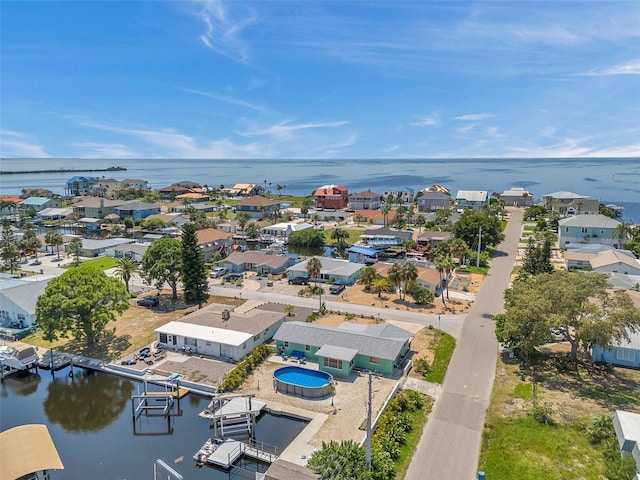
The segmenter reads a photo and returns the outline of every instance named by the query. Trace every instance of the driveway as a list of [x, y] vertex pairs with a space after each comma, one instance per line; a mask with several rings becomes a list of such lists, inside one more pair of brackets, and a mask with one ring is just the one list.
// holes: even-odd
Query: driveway
[[405, 479], [410, 480], [436, 479], [443, 480], [475, 480], [486, 412], [488, 407], [495, 374], [498, 346], [494, 331], [493, 315], [502, 312], [504, 290], [508, 287], [521, 231], [523, 210], [512, 210], [505, 234], [505, 240], [497, 247], [501, 254], [492, 259], [490, 272], [479, 289], [474, 307], [467, 315], [442, 388], [416, 450]]

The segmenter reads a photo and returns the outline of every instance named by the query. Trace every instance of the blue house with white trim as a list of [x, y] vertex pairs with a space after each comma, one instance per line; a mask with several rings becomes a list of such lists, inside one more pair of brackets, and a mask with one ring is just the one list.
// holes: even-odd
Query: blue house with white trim
[[348, 258], [349, 261], [355, 263], [359, 263], [367, 265], [372, 264], [378, 261], [378, 250], [374, 248], [360, 246], [354, 245], [347, 250]]
[[613, 343], [609, 349], [602, 348], [598, 345], [595, 345], [592, 350], [592, 357], [595, 362], [601, 363], [605, 363], [619, 366], [628, 367], [640, 368], [640, 332], [628, 334], [630, 340], [623, 339]]

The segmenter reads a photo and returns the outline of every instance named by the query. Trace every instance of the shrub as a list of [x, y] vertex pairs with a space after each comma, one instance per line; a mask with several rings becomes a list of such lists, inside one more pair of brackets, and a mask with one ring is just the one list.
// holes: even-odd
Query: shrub
[[534, 401], [530, 414], [535, 420], [541, 424], [546, 425], [552, 425], [555, 423], [552, 417], [553, 413], [553, 409], [550, 403], [546, 402], [542, 402]]
[[599, 444], [610, 439], [615, 438], [615, 432], [612, 419], [609, 415], [600, 415], [593, 418], [591, 422], [585, 428], [586, 435], [590, 442], [594, 444]]
[[431, 367], [426, 359], [427, 358], [417, 358], [414, 364], [417, 373], [418, 372], [421, 376], [426, 377], [431, 371]]

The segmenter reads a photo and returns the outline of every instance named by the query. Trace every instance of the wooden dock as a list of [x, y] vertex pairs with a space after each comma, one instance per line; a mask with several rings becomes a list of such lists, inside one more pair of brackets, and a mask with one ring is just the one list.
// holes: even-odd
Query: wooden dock
[[242, 456], [244, 455], [265, 463], [272, 463], [278, 458], [275, 448], [267, 450], [264, 445], [260, 445], [260, 449], [254, 442], [248, 443], [229, 438], [223, 441], [208, 439], [201, 449], [193, 456], [194, 460], [201, 464], [208, 464], [228, 469]]

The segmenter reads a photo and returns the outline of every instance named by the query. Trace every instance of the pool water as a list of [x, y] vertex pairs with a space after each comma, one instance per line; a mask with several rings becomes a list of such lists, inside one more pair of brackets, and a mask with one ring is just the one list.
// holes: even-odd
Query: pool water
[[330, 395], [330, 388], [333, 378], [329, 373], [293, 366], [288, 366], [277, 369], [273, 374], [276, 386], [278, 392], [310, 398], [318, 398]]

